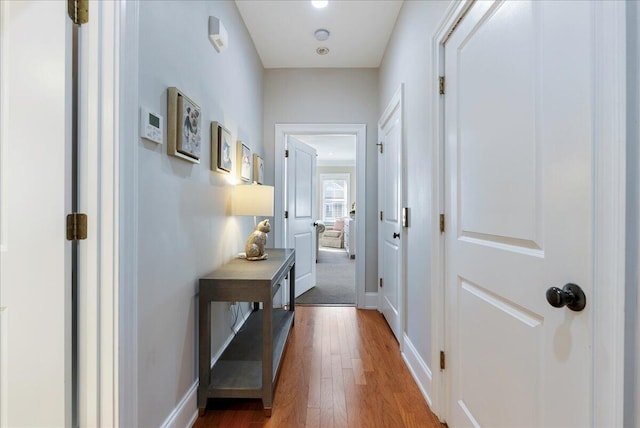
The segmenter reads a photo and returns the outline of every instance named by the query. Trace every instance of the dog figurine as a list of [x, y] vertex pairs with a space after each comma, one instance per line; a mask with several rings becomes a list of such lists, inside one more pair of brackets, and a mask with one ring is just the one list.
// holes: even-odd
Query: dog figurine
[[246, 255], [246, 259], [251, 261], [264, 260], [269, 256], [263, 251], [267, 241], [267, 233], [270, 232], [270, 227], [269, 220], [265, 219], [258, 224], [255, 229], [249, 237], [246, 243], [245, 249]]

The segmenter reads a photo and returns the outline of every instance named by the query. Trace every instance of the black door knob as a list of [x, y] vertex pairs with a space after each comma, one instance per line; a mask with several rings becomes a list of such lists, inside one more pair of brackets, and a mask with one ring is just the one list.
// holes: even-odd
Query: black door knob
[[397, 238], [399, 239], [400, 237], [400, 233], [394, 233], [393, 236], [394, 239]]
[[546, 295], [547, 300], [552, 306], [560, 308], [566, 305], [570, 309], [574, 311], [582, 311], [586, 305], [586, 297], [581, 288], [577, 285], [572, 283], [568, 283], [561, 289], [557, 287], [552, 287], [547, 290]]

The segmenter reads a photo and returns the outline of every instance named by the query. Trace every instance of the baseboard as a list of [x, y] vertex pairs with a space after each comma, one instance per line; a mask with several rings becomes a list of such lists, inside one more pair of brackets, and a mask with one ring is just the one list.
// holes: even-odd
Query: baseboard
[[378, 309], [378, 293], [376, 292], [365, 292], [365, 304], [364, 309]]
[[409, 338], [405, 333], [404, 336], [404, 351], [402, 354], [403, 359], [405, 362], [430, 408], [432, 407], [432, 401], [429, 394], [432, 387], [432, 375], [431, 371], [419, 354]]
[[188, 428], [192, 427], [198, 417], [197, 400], [197, 395], [198, 381], [196, 380], [175, 408], [160, 427], [165, 428]]

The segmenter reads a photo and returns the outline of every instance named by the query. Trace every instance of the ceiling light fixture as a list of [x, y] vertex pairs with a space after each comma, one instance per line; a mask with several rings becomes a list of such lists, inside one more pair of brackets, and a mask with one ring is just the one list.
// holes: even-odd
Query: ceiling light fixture
[[319, 47], [316, 49], [316, 53], [320, 55], [325, 55], [329, 53], [329, 48], [325, 47]]
[[328, 4], [328, 0], [312, 0], [311, 3], [315, 8], [320, 9], [325, 8]]
[[319, 29], [314, 32], [314, 34], [315, 38], [319, 41], [324, 41], [328, 39], [330, 35], [330, 33], [328, 30], [324, 29]]

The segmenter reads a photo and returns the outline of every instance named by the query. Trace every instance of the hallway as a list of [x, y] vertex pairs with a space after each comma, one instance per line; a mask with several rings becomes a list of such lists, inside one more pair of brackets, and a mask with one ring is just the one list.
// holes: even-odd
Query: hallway
[[376, 311], [357, 310], [353, 307], [297, 307], [295, 321], [276, 389], [272, 417], [265, 418], [260, 400], [210, 400], [207, 413], [196, 421], [194, 428], [217, 427], [404, 427], [443, 427], [431, 412], [402, 359], [397, 343], [382, 316]]

